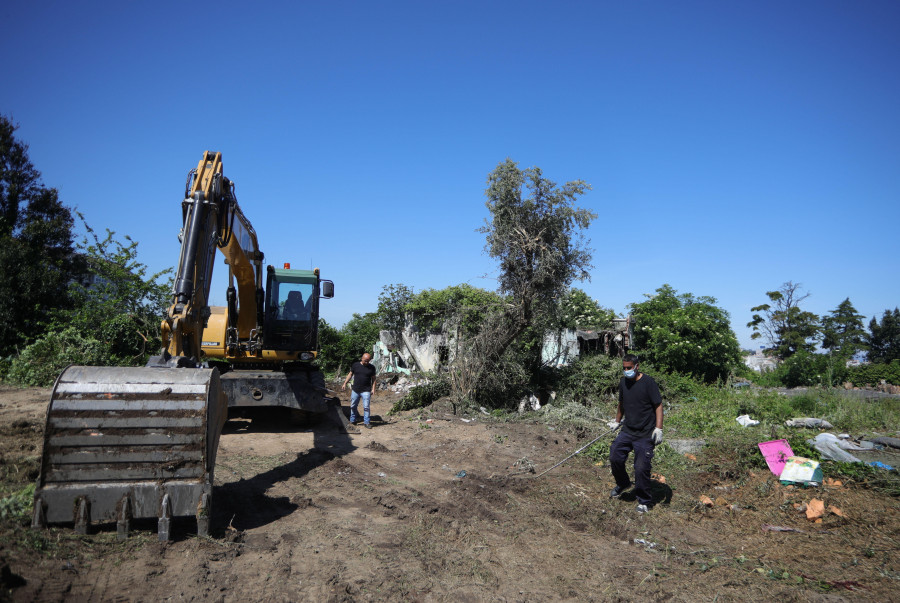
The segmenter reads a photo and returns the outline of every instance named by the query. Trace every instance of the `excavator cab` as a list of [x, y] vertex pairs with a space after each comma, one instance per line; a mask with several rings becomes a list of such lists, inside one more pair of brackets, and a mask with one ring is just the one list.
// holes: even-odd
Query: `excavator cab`
[[318, 271], [281, 269], [276, 269], [270, 266], [268, 270], [266, 293], [267, 314], [264, 330], [264, 349], [288, 352], [300, 352], [296, 360], [311, 360], [315, 357], [318, 321], [313, 319], [318, 317], [319, 287]]

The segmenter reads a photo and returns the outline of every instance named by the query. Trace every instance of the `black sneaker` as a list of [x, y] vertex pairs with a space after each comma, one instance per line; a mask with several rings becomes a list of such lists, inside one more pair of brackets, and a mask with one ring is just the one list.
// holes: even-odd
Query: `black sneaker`
[[617, 486], [610, 492], [610, 498], [617, 498], [631, 487], [630, 485], [625, 487]]

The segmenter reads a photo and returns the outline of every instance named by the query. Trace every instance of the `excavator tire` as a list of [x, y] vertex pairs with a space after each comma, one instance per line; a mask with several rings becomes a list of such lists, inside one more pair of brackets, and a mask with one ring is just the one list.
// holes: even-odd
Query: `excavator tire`
[[40, 528], [52, 523], [74, 523], [77, 532], [86, 533], [92, 524], [116, 521], [120, 540], [128, 536], [131, 519], [158, 518], [159, 540], [170, 540], [170, 522], [173, 517], [196, 515], [199, 535], [208, 535], [214, 467], [218, 441], [227, 416], [227, 404], [217, 369], [92, 367], [70, 366], [61, 374], [53, 388], [46, 418], [40, 475], [35, 494], [32, 527]]

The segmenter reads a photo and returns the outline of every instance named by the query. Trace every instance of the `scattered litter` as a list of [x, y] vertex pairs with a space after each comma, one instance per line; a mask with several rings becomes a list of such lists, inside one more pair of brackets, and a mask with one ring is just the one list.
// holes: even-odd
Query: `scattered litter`
[[871, 441], [862, 440], [858, 443], [863, 449], [868, 450], [883, 450], [884, 446]]
[[462, 418], [460, 420], [466, 423], [468, 423], [474, 421], [474, 419], [470, 419]]
[[515, 462], [512, 467], [520, 472], [535, 473], [535, 465], [531, 460], [526, 457], [522, 457]]
[[862, 450], [862, 448], [855, 446], [851, 443], [840, 440], [832, 434], [828, 433], [821, 433], [813, 440], [806, 440], [826, 459], [842, 462], [855, 463], [862, 462], [858, 458], [846, 452], [847, 449], [856, 450]]
[[638, 538], [633, 540], [635, 544], [639, 544], [644, 546], [648, 549], [653, 549], [657, 547], [657, 543], [645, 540], [645, 539]]
[[713, 500], [707, 496], [703, 495], [699, 497], [699, 502], [708, 507], [712, 507], [714, 504]]
[[846, 433], [837, 434], [840, 439], [850, 439], [851, 435]]
[[867, 463], [871, 466], [887, 470], [893, 470], [893, 467], [879, 461], [874, 461]]
[[780, 532], [787, 532], [806, 533], [801, 530], [794, 528], [784, 526], [780, 526], [765, 524], [764, 523], [761, 527], [763, 531]]
[[843, 485], [841, 480], [836, 480], [831, 478], [827, 478], [823, 481], [825, 486], [834, 487], [840, 487]]
[[785, 466], [779, 477], [782, 484], [796, 484], [808, 486], [817, 486], [822, 483], [823, 479], [822, 471], [819, 462], [802, 457], [792, 456], [785, 460]]
[[851, 450], [856, 451], [865, 450], [865, 448], [854, 443], [841, 438], [830, 433], [819, 433], [814, 440], [816, 442], [831, 442], [843, 450]]
[[482, 413], [489, 416], [490, 414], [490, 412], [484, 407], [483, 406], [479, 407], [479, 409]]
[[878, 437], [874, 438], [871, 438], [871, 441], [875, 443], [894, 448], [900, 448], [900, 438], [890, 437]]
[[683, 455], [690, 460], [695, 461], [697, 460], [697, 457], [695, 455], [688, 453], [687, 453]]
[[528, 410], [536, 411], [541, 409], [542, 407], [541, 403], [539, 398], [533, 394], [530, 394], [526, 396], [519, 402], [518, 411], [521, 414]]
[[828, 508], [829, 512], [840, 517], [846, 517], [842, 510], [832, 505], [831, 504]]
[[745, 427], [748, 426], [758, 425], [760, 421], [751, 419], [749, 415], [745, 414], [737, 417], [736, 420], [740, 425]]
[[702, 439], [671, 439], [667, 441], [668, 446], [680, 454], [695, 453], [700, 452], [706, 444], [706, 441]]
[[466, 477], [467, 473], [465, 470], [460, 470], [456, 475], [457, 478], [462, 478]]
[[434, 419], [428, 418], [430, 419], [426, 419], [425, 423], [430, 424], [434, 423]]
[[757, 444], [762, 453], [771, 472], [778, 477], [780, 477], [785, 465], [786, 459], [792, 457], [794, 454], [788, 443], [785, 439], [763, 442]]
[[806, 516], [808, 520], [814, 521], [820, 519], [824, 515], [825, 511], [824, 503], [822, 500], [813, 498], [808, 504], [806, 510]]
[[823, 429], [833, 429], [833, 425], [823, 419], [805, 417], [807, 418], [796, 418], [785, 421], [785, 425], [789, 427], [820, 428]]
[[382, 478], [386, 477], [386, 473], [382, 472], [379, 472], [378, 475], [378, 477], [382, 477]]

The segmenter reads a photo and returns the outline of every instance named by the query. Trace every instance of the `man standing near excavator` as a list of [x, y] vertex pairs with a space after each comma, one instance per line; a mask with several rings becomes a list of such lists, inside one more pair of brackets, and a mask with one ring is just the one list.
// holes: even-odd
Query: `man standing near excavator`
[[370, 401], [375, 392], [376, 380], [376, 369], [370, 362], [371, 354], [364, 353], [359, 361], [353, 363], [350, 370], [342, 386], [344, 391], [352, 376], [353, 382], [351, 393], [350, 413], [349, 422], [355, 425], [358, 418], [358, 405], [361, 398], [363, 403], [363, 418], [365, 428], [371, 429], [370, 418]]
[[638, 372], [639, 362], [637, 356], [627, 353], [623, 359], [624, 376], [620, 379], [618, 408], [615, 421], [608, 423], [611, 430], [621, 426], [621, 431], [611, 445], [609, 460], [616, 485], [610, 494], [611, 498], [617, 498], [632, 486], [624, 463], [630, 451], [634, 451], [635, 492], [638, 502], [637, 509], [638, 513], [646, 513], [652, 501], [650, 493], [651, 467], [655, 446], [662, 442], [663, 413], [661, 397], [657, 383], [648, 375]]

